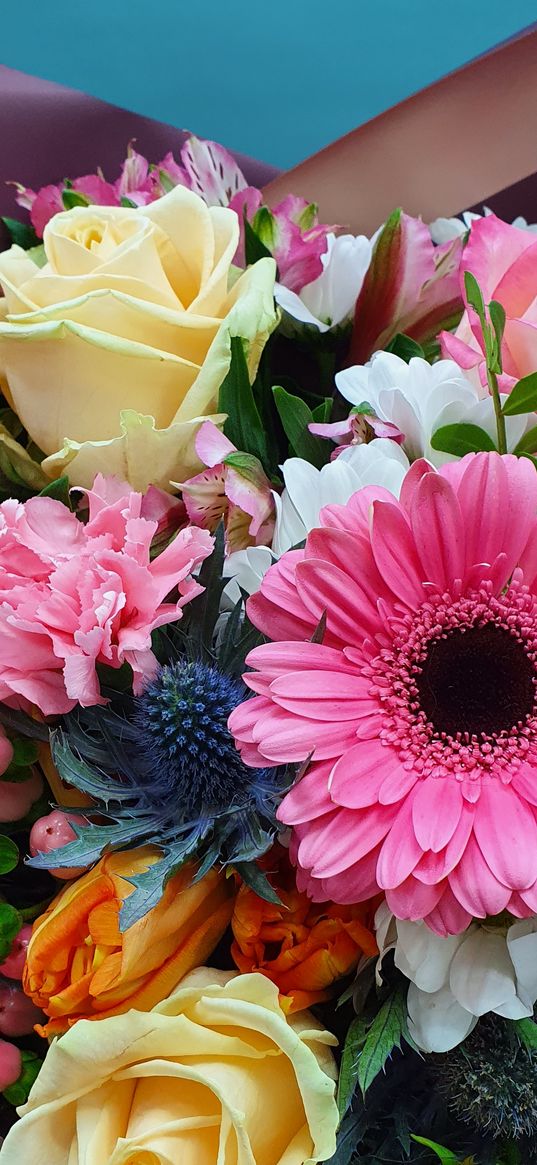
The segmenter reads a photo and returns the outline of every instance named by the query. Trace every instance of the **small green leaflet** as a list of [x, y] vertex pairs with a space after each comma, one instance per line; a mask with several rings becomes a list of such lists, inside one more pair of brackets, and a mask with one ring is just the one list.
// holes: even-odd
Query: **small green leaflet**
[[337, 1101], [340, 1118], [343, 1118], [351, 1103], [358, 1077], [359, 1056], [367, 1036], [367, 1023], [362, 1016], [357, 1016], [352, 1022], [348, 1030], [342, 1054], [337, 1093]]
[[246, 265], [249, 266], [255, 263], [261, 258], [267, 257], [272, 258], [271, 252], [260, 237], [255, 228], [255, 220], [253, 225], [247, 220], [245, 207], [244, 222], [244, 235], [245, 255]]
[[31, 1051], [22, 1050], [21, 1055], [21, 1071], [18, 1080], [4, 1090], [3, 1095], [8, 1102], [16, 1107], [25, 1103], [42, 1066], [43, 1059]]
[[519, 415], [537, 410], [537, 371], [524, 377], [514, 386], [502, 407], [502, 411], [505, 416]]
[[478, 283], [475, 277], [470, 271], [466, 271], [464, 275], [465, 291], [467, 300], [470, 305], [477, 313], [481, 322], [485, 319], [485, 307], [482, 293]]
[[273, 391], [275, 403], [286, 435], [293, 453], [309, 462], [319, 469], [329, 462], [332, 449], [330, 442], [322, 440], [309, 432], [308, 425], [315, 419], [311, 410], [304, 400], [287, 392], [282, 386], [274, 386]]
[[513, 451], [515, 455], [531, 454], [537, 452], [537, 426], [534, 426], [523, 435]]
[[357, 1079], [364, 1096], [378, 1074], [384, 1067], [393, 1050], [400, 1047], [402, 1037], [408, 1040], [406, 1000], [404, 991], [398, 990], [386, 1000], [375, 1017], [368, 1031], [358, 1063]]
[[50, 497], [61, 502], [70, 509], [72, 509], [70, 497], [70, 493], [69, 480], [68, 476], [64, 475], [52, 481], [41, 490], [39, 496]]
[[246, 885], [251, 889], [263, 900], [281, 907], [282, 903], [277, 893], [273, 888], [267, 878], [264, 872], [255, 861], [234, 863], [234, 867]]
[[84, 195], [70, 188], [67, 188], [62, 191], [62, 201], [65, 209], [70, 210], [76, 207], [88, 207], [90, 203], [88, 198]]
[[537, 1024], [532, 1018], [524, 1018], [514, 1021], [514, 1026], [517, 1035], [521, 1043], [528, 1049], [537, 1051]]
[[425, 358], [425, 354], [424, 350], [420, 344], [404, 333], [397, 333], [387, 345], [385, 350], [396, 355], [402, 359], [407, 363], [414, 357]]
[[434, 1152], [443, 1165], [461, 1165], [458, 1158], [454, 1153], [431, 1140], [413, 1134], [411, 1139], [417, 1143], [429, 1148]]
[[6, 902], [0, 902], [0, 962], [3, 962], [10, 950], [13, 941], [22, 926], [22, 918], [18, 910]]
[[9, 838], [4, 835], [0, 835], [0, 874], [5, 874], [10, 872], [17, 866], [19, 858], [19, 853], [17, 845]]
[[492, 439], [487, 432], [475, 425], [466, 423], [451, 424], [440, 427], [431, 438], [431, 444], [434, 449], [461, 457], [470, 452], [485, 451], [495, 451], [496, 447]]

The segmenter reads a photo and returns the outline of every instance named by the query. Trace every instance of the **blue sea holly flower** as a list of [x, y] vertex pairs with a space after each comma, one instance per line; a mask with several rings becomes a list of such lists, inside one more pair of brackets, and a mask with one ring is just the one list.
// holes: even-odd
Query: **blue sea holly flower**
[[99, 859], [105, 851], [155, 844], [162, 852], [162, 858], [146, 872], [131, 878], [136, 890], [126, 899], [121, 912], [121, 927], [125, 930], [157, 903], [170, 876], [187, 860], [194, 861], [198, 880], [215, 863], [232, 866], [264, 896], [275, 897], [254, 861], [270, 848], [279, 829], [275, 811], [292, 780], [285, 769], [250, 769], [243, 764], [227, 726], [228, 714], [247, 696], [244, 685], [214, 665], [185, 657], [163, 666], [140, 698], [126, 696], [106, 707], [76, 709], [63, 718], [62, 727], [50, 733], [53, 759], [63, 780], [91, 797], [94, 804], [81, 810], [88, 823], [73, 826], [77, 839], [50, 855], [42, 854], [30, 860], [38, 868], [86, 866]]

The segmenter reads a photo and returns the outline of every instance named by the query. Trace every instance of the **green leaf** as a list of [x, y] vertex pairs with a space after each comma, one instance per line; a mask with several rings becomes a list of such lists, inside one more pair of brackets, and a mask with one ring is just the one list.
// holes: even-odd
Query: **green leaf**
[[425, 352], [421, 345], [410, 337], [403, 333], [397, 333], [387, 345], [385, 350], [396, 355], [402, 359], [407, 363], [414, 357], [425, 358]]
[[442, 1163], [442, 1165], [460, 1165], [459, 1160], [452, 1151], [443, 1147], [439, 1144], [431, 1140], [412, 1134], [412, 1140], [419, 1144], [429, 1148], [433, 1151]]
[[272, 212], [268, 206], [261, 206], [255, 215], [252, 223], [252, 227], [258, 239], [265, 248], [266, 253], [271, 256], [277, 240], [277, 232], [276, 221]]
[[14, 939], [18, 933], [22, 925], [22, 917], [17, 909], [6, 902], [0, 902], [0, 962], [3, 962], [9, 953]]
[[494, 373], [501, 373], [503, 369], [501, 348], [506, 319], [506, 314], [502, 305], [498, 302], [493, 300], [489, 304], [489, 314], [493, 330], [493, 336], [492, 365]]
[[357, 1149], [363, 1139], [364, 1133], [364, 1114], [348, 1113], [337, 1131], [337, 1140], [335, 1153], [325, 1165], [349, 1165], [357, 1160], [356, 1155]]
[[362, 1016], [357, 1016], [351, 1023], [347, 1033], [342, 1054], [337, 1092], [337, 1101], [340, 1118], [344, 1117], [350, 1105], [358, 1079], [358, 1074], [360, 1054], [367, 1036], [367, 1023]]
[[245, 256], [246, 265], [250, 266], [262, 258], [267, 257], [272, 257], [271, 252], [262, 240], [246, 216], [246, 210], [245, 208], [244, 221], [244, 234]]
[[396, 991], [383, 1004], [370, 1026], [358, 1064], [358, 1082], [364, 1095], [381, 1070], [383, 1070], [387, 1060], [395, 1048], [400, 1048], [401, 1040], [407, 1033], [407, 1016], [405, 994], [401, 991]]
[[482, 293], [478, 283], [474, 275], [467, 270], [464, 275], [466, 298], [468, 302], [474, 309], [477, 313], [482, 324], [485, 322], [485, 306]]
[[273, 391], [275, 403], [286, 435], [292, 450], [295, 455], [308, 461], [317, 468], [321, 468], [330, 461], [331, 448], [330, 444], [315, 436], [309, 432], [308, 425], [314, 420], [312, 411], [302, 399], [289, 393], [282, 386], [274, 386]]
[[312, 417], [314, 422], [325, 424], [330, 422], [334, 403], [333, 397], [327, 397], [318, 405], [312, 409]]
[[451, 424], [440, 427], [431, 438], [431, 444], [434, 449], [461, 457], [470, 452], [483, 451], [494, 451], [496, 447], [491, 437], [481, 428], [472, 424], [463, 423], [459, 424]]
[[237, 872], [247, 886], [251, 889], [263, 900], [281, 907], [282, 903], [277, 893], [271, 885], [265, 873], [254, 860], [250, 862], [239, 862], [233, 863], [233, 867]]
[[39, 756], [39, 750], [37, 745], [34, 740], [26, 738], [20, 738], [12, 741], [13, 753], [13, 757], [10, 764], [19, 767], [25, 767], [36, 763]]
[[25, 1103], [42, 1066], [43, 1059], [31, 1051], [22, 1050], [21, 1055], [22, 1064], [20, 1076], [13, 1084], [9, 1086], [3, 1091], [3, 1095], [8, 1102], [16, 1107]]
[[4, 224], [9, 232], [12, 244], [16, 244], [26, 251], [34, 247], [39, 246], [40, 241], [33, 227], [16, 219], [3, 216], [1, 220]]
[[518, 415], [535, 411], [537, 408], [537, 371], [520, 379], [511, 391], [502, 407], [502, 413], [506, 416]]
[[46, 497], [50, 497], [63, 503], [67, 508], [72, 509], [71, 505], [69, 489], [70, 489], [68, 476], [64, 475], [52, 481], [41, 490], [39, 496]]
[[513, 451], [515, 455], [531, 454], [537, 452], [537, 426], [534, 426], [524, 434], [516, 446]]
[[120, 200], [120, 205], [124, 208], [139, 209], [134, 201], [130, 199], [126, 196], [122, 196]]
[[265, 433], [257, 407], [250, 382], [247, 364], [241, 337], [231, 337], [231, 361], [229, 370], [220, 388], [217, 411], [227, 413], [227, 419], [224, 426], [224, 433], [228, 438], [240, 451], [252, 454], [266, 467], [270, 460]]
[[18, 848], [12, 840], [4, 835], [0, 835], [0, 874], [5, 874], [10, 872], [17, 866], [19, 858], [19, 853]]
[[537, 1050], [537, 1024], [532, 1018], [524, 1018], [514, 1021], [514, 1027], [521, 1043], [527, 1048], [531, 1050]]
[[72, 189], [64, 189], [62, 192], [62, 201], [65, 209], [69, 210], [75, 207], [88, 207], [90, 204], [90, 200], [83, 194]]

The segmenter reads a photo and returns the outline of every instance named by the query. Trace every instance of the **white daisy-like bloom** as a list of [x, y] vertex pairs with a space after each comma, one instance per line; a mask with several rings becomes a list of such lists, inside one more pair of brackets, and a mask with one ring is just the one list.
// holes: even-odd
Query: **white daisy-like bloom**
[[225, 604], [231, 606], [239, 599], [241, 591], [251, 594], [258, 590], [266, 570], [281, 555], [304, 540], [308, 532], [317, 525], [321, 509], [328, 504], [345, 504], [356, 491], [367, 485], [380, 485], [398, 497], [404, 476], [409, 467], [408, 457], [394, 440], [379, 438], [367, 444], [350, 446], [342, 451], [337, 458], [319, 469], [299, 457], [290, 458], [281, 466], [285, 487], [281, 495], [274, 493], [276, 523], [271, 547], [253, 547], [233, 553], [224, 562], [224, 575], [233, 581], [225, 587]]
[[[487, 389], [469, 379], [453, 360], [439, 360], [432, 365], [422, 358], [414, 357], [407, 363], [393, 353], [376, 352], [367, 364], [348, 368], [336, 375], [336, 385], [342, 396], [355, 407], [367, 402], [381, 420], [395, 424], [404, 435], [403, 448], [411, 461], [423, 456], [437, 467], [458, 458], [432, 448], [431, 437], [441, 426], [465, 422], [484, 429], [494, 442], [498, 438], [493, 403]], [[508, 451], [512, 451], [528, 428], [536, 424], [535, 413], [505, 418]]]
[[299, 294], [276, 282], [275, 297], [278, 304], [294, 321], [314, 326], [322, 333], [348, 322], [352, 316], [358, 296], [371, 261], [373, 241], [364, 236], [343, 235], [339, 236], [329, 233], [327, 237], [327, 250], [321, 257], [323, 271], [315, 280], [303, 287]]
[[502, 922], [494, 920], [473, 923], [462, 934], [445, 937], [438, 936], [422, 922], [402, 921], [394, 918], [384, 902], [377, 911], [375, 922], [380, 964], [388, 950], [394, 950], [395, 965], [410, 981], [407, 1000], [409, 1033], [419, 1048], [425, 1052], [446, 1052], [458, 1045], [470, 1034], [480, 1017], [490, 1012], [512, 1020], [532, 1016], [537, 995], [537, 917]]
[[[429, 228], [433, 242], [437, 244], [443, 244], [465, 234], [471, 226], [472, 222], [484, 216], [475, 212], [465, 211], [460, 218], [456, 217], [448, 218], [440, 217], [429, 224]], [[537, 224], [531, 224], [522, 216], [516, 216], [511, 225], [537, 234]], [[488, 207], [483, 207], [483, 213], [485, 217], [493, 213]]]

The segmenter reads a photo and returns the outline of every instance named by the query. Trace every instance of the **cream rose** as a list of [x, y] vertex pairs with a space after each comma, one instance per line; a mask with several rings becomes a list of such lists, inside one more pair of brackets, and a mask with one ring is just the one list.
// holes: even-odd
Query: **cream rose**
[[338, 1112], [334, 1098], [333, 1061], [329, 1048], [337, 1042], [306, 1011], [287, 1018], [279, 1004], [277, 988], [260, 973], [236, 976], [202, 967], [185, 978], [179, 990], [148, 1013], [133, 1011], [95, 1023], [82, 1020], [51, 1047], [26, 1105], [19, 1111], [23, 1119], [9, 1132], [2, 1149], [2, 1165], [118, 1165], [214, 1165], [225, 1161], [240, 1165], [297, 1165], [329, 1159], [334, 1153]]
[[276, 321], [273, 296], [275, 262], [264, 258], [238, 277], [231, 265], [239, 237], [238, 216], [228, 208], [208, 207], [198, 195], [180, 186], [145, 208], [79, 207], [53, 217], [44, 231], [45, 265], [40, 267], [17, 245], [0, 255], [0, 283], [6, 299], [0, 300], [0, 384], [33, 440], [47, 456], [43, 466], [50, 478], [66, 472], [74, 485], [90, 486], [97, 471], [117, 474], [141, 491], [151, 483], [170, 489], [170, 479], [183, 480], [201, 467], [194, 450], [194, 437], [203, 417], [215, 418], [219, 388], [230, 365], [230, 337], [242, 336], [253, 375], [263, 346]]

